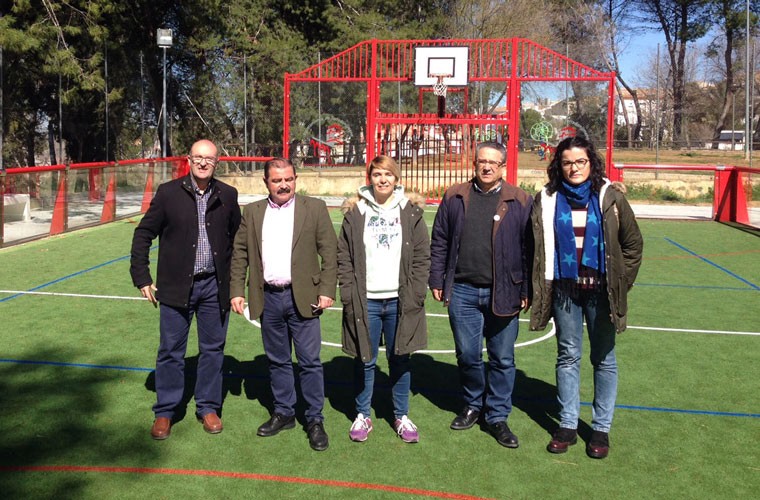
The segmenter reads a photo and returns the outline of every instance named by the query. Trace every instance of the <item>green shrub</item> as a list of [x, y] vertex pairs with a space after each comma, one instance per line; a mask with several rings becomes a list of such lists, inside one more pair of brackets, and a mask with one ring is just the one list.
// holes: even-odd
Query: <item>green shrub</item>
[[627, 190], [626, 197], [630, 200], [665, 201], [674, 202], [688, 201], [671, 189], [656, 187], [645, 183], [643, 184], [626, 184]]

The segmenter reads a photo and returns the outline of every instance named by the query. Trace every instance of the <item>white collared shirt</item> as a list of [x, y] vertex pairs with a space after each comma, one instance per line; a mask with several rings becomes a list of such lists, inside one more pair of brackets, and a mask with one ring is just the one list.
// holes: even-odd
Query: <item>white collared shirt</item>
[[263, 276], [266, 283], [279, 286], [291, 284], [292, 280], [291, 271], [292, 247], [294, 224], [295, 204], [295, 196], [281, 207], [269, 202], [266, 210], [262, 230], [262, 254]]

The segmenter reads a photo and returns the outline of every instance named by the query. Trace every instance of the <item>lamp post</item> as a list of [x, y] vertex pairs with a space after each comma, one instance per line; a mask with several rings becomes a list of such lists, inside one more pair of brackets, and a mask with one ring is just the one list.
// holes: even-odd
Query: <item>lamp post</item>
[[[168, 116], [166, 103], [167, 99], [166, 57], [166, 49], [172, 46], [172, 29], [157, 29], [157, 44], [163, 51], [163, 99], [162, 103], [163, 117], [162, 150], [162, 156], [166, 158], [167, 152], [167, 118]], [[162, 178], [165, 179], [165, 163], [162, 169]]]
[[751, 136], [752, 131], [751, 120], [751, 99], [750, 76], [752, 75], [750, 65], [750, 42], [751, 38], [750, 33], [750, 1], [746, 0], [746, 40], [745, 71], [745, 125], [744, 144], [745, 160], [751, 160], [752, 137]]

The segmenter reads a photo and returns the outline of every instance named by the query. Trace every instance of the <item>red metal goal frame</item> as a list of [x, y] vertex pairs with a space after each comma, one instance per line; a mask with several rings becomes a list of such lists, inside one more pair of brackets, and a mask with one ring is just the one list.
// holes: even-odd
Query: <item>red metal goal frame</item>
[[[462, 126], [466, 125], [507, 127], [508, 137], [505, 145], [507, 150], [507, 180], [514, 185], [517, 181], [521, 82], [545, 81], [595, 81], [608, 83], [606, 153], [606, 168], [608, 176], [614, 181], [617, 172], [612, 166], [612, 154], [614, 123], [614, 72], [601, 72], [525, 38], [499, 39], [395, 40], [367, 40], [297, 73], [286, 73], [284, 81], [284, 108], [283, 151], [287, 153], [290, 140], [290, 102], [291, 86], [298, 82], [367, 82], [366, 135], [366, 160], [382, 153], [382, 146], [378, 140], [382, 127], [393, 125], [447, 125]], [[449, 114], [425, 113], [407, 114], [382, 112], [380, 108], [380, 84], [384, 82], [410, 82], [414, 80], [414, 49], [418, 46], [469, 46], [469, 82], [501, 82], [505, 85], [507, 110], [504, 115], [481, 115], [469, 113]]]

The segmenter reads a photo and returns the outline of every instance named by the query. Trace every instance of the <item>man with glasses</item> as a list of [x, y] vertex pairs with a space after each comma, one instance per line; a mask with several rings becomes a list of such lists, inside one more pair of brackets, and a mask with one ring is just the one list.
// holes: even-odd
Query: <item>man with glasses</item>
[[[184, 391], [185, 373], [185, 355], [191, 321], [196, 316], [199, 352], [194, 393], [197, 417], [206, 432], [216, 434], [222, 431], [222, 422], [219, 417], [222, 401], [222, 369], [230, 306], [230, 264], [233, 240], [241, 219], [236, 189], [213, 178], [218, 159], [216, 146], [210, 140], [200, 140], [192, 145], [189, 157], [190, 175], [159, 185], [147, 212], [135, 230], [132, 243], [130, 272], [134, 284], [148, 301], [160, 309], [160, 336], [155, 375], [157, 401], [153, 407], [155, 418], [151, 431], [152, 439], [163, 440], [170, 436], [172, 423], [185, 411], [180, 406]], [[156, 236], [159, 240], [156, 282], [151, 278], [149, 251]]]
[[[529, 303], [526, 246], [532, 199], [526, 192], [505, 182], [502, 178], [506, 155], [504, 145], [494, 142], [483, 142], [476, 147], [475, 176], [471, 181], [450, 187], [443, 197], [435, 218], [431, 242], [431, 264], [429, 284], [434, 298], [447, 306], [456, 349], [457, 362], [464, 394], [464, 407], [450, 425], [452, 430], [465, 430], [473, 427], [482, 414], [487, 428], [501, 446], [515, 448], [519, 447], [518, 438], [511, 431], [506, 421], [511, 411], [511, 398], [515, 377], [514, 346], [518, 332], [518, 317], [521, 310], [527, 310]], [[488, 357], [488, 374], [483, 360], [482, 348], [484, 338]]]

